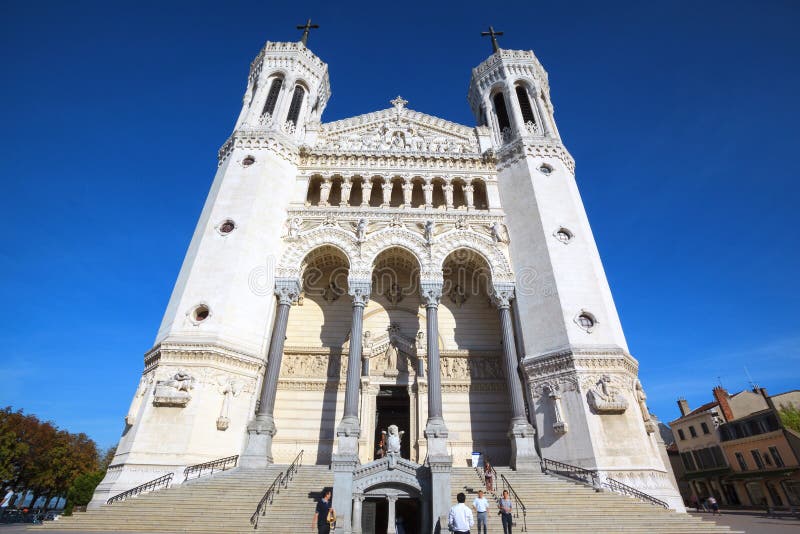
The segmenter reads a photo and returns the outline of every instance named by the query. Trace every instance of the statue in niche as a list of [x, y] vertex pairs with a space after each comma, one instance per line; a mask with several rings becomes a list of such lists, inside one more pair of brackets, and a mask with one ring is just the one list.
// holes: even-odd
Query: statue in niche
[[399, 375], [398, 366], [398, 350], [391, 339], [386, 350], [385, 356], [386, 362], [386, 369], [383, 376], [391, 377]]
[[382, 431], [383, 438], [386, 445], [386, 452], [389, 462], [389, 469], [394, 469], [397, 459], [401, 457], [401, 439], [405, 432], [404, 431], [400, 431], [396, 425], [389, 425], [388, 431]]
[[403, 300], [402, 292], [398, 284], [393, 282], [387, 294], [387, 299], [392, 305], [396, 306], [399, 302]]
[[359, 243], [365, 241], [366, 236], [367, 220], [362, 217], [358, 222], [356, 228], [356, 238]]
[[331, 281], [328, 285], [323, 291], [322, 297], [326, 302], [331, 303], [339, 298], [343, 292], [335, 283], [336, 282]]
[[627, 401], [623, 395], [616, 390], [611, 384], [611, 379], [609, 375], [602, 375], [595, 385], [587, 394], [587, 399], [589, 404], [597, 414], [620, 414], [625, 412], [627, 408]]
[[423, 331], [419, 331], [416, 336], [416, 348], [419, 350], [424, 350], [425, 348], [425, 335]]
[[460, 284], [456, 284], [450, 292], [449, 296], [452, 302], [459, 308], [466, 302], [467, 298], [466, 292]]

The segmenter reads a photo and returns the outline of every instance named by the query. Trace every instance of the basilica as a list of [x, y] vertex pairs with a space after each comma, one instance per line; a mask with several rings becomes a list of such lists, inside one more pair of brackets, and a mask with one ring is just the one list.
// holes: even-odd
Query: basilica
[[440, 520], [451, 504], [451, 470], [487, 461], [520, 473], [540, 471], [543, 458], [596, 471], [683, 510], [647, 407], [636, 359], [630, 354], [576, 182], [575, 164], [557, 128], [547, 73], [532, 51], [500, 49], [492, 29], [493, 53], [474, 66], [466, 97], [476, 122], [467, 126], [412, 110], [413, 102], [387, 94], [387, 108], [332, 122], [322, 121], [331, 93], [327, 64], [308, 46], [308, 28], [300, 42], [266, 42], [251, 64], [240, 113], [219, 152], [218, 168], [152, 348], [148, 349], [114, 460], [91, 505], [158, 476], [217, 458], [239, 455], [239, 469], [265, 469], [274, 464], [290, 464], [302, 450], [305, 462], [331, 468], [338, 532], [360, 532], [362, 503], [370, 498], [415, 499], [427, 526]]

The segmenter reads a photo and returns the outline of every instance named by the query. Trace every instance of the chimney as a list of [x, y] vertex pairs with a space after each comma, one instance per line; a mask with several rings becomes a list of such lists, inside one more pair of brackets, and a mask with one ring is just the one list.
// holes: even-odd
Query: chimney
[[685, 398], [682, 397], [678, 399], [677, 403], [680, 410], [682, 416], [686, 416], [690, 411], [688, 403]]
[[718, 387], [713, 388], [713, 394], [716, 400], [719, 404], [720, 410], [726, 422], [732, 421], [734, 418], [729, 402], [728, 403], [729, 396], [728, 392], [721, 386], [716, 386]]

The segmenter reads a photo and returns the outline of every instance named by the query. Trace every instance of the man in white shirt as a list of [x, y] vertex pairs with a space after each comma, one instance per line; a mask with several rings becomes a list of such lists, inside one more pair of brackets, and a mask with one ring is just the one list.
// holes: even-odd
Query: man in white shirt
[[451, 508], [448, 515], [448, 529], [456, 534], [470, 534], [470, 530], [474, 523], [474, 519], [471, 511], [465, 504], [466, 497], [464, 493], [457, 493], [457, 504], [452, 507]]
[[484, 495], [483, 491], [479, 489], [477, 496], [473, 501], [472, 505], [477, 513], [477, 530], [478, 534], [487, 534], [488, 502]]

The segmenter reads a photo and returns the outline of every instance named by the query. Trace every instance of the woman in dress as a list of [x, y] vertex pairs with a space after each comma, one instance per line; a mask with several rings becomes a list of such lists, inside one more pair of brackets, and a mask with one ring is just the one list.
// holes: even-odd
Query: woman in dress
[[493, 492], [493, 482], [494, 472], [488, 460], [485, 463], [484, 470], [485, 484], [488, 492]]

